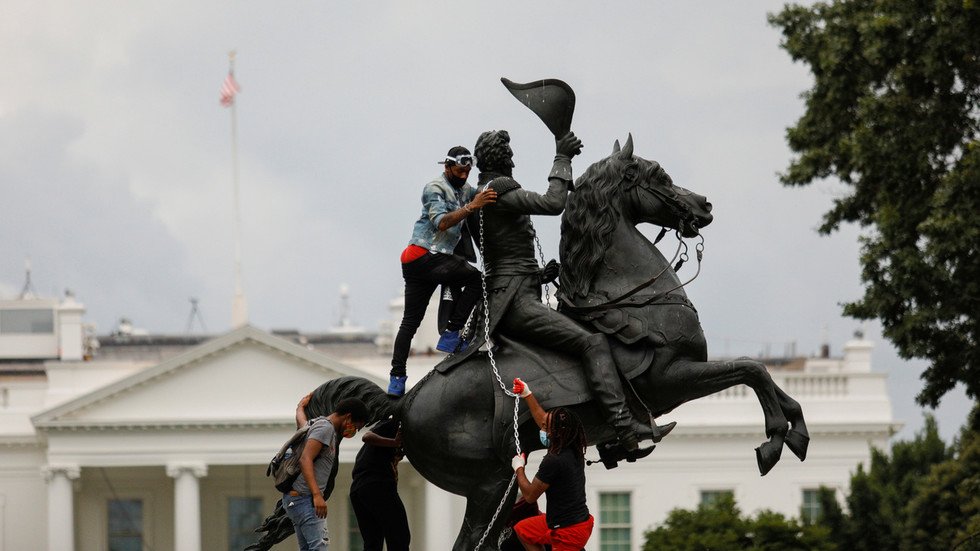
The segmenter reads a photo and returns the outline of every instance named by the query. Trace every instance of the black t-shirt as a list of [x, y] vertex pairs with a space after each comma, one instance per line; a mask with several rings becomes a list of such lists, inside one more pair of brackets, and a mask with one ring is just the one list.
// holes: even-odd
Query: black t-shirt
[[[396, 484], [395, 465], [394, 459], [397, 452], [397, 448], [389, 447], [375, 446], [365, 443], [357, 454], [352, 472], [352, 482], [351, 491], [368, 484], [380, 482]], [[369, 430], [380, 436], [388, 438], [394, 438], [398, 429], [398, 422], [392, 419], [388, 419], [379, 423]]]
[[550, 486], [545, 492], [547, 500], [546, 523], [552, 529], [568, 526], [586, 521], [589, 516], [586, 500], [585, 489], [584, 458], [573, 450], [566, 448], [556, 455], [549, 452], [544, 458], [535, 476]]

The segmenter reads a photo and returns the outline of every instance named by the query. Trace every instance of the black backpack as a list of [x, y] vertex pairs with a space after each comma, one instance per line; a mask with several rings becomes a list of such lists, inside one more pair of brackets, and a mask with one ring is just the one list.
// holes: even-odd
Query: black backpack
[[268, 465], [266, 475], [273, 477], [276, 489], [283, 493], [291, 491], [293, 483], [301, 475], [300, 461], [307, 438], [308, 432], [318, 418], [309, 421], [306, 425], [296, 430], [275, 455]]

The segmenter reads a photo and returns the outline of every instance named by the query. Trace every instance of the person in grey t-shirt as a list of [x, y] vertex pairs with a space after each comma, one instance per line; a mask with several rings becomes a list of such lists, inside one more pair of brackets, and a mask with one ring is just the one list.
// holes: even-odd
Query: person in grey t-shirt
[[[363, 427], [369, 416], [366, 405], [360, 399], [348, 398], [339, 402], [334, 412], [327, 416], [314, 418], [300, 459], [301, 475], [293, 484], [292, 490], [283, 495], [282, 504], [295, 529], [300, 551], [327, 551], [326, 529], [327, 505], [327, 488], [337, 451], [338, 435], [348, 438], [352, 437]], [[305, 408], [311, 396], [307, 395], [300, 402], [296, 411], [297, 427], [307, 423]]]

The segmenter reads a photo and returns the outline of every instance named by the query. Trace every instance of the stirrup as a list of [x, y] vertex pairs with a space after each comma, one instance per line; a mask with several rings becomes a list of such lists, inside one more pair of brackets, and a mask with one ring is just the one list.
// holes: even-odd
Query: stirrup
[[[635, 462], [636, 460], [650, 455], [656, 446], [654, 445], [644, 448], [638, 448], [628, 452], [619, 442], [614, 440], [597, 444], [596, 447], [600, 457], [599, 462], [601, 462], [607, 470], [612, 469], [617, 467], [620, 461], [624, 460], [630, 463]], [[596, 463], [591, 460], [588, 464]]]
[[627, 452], [635, 452], [639, 447], [638, 443], [639, 441], [639, 434], [630, 427], [624, 430], [617, 426], [616, 431], [618, 441], [618, 445]]

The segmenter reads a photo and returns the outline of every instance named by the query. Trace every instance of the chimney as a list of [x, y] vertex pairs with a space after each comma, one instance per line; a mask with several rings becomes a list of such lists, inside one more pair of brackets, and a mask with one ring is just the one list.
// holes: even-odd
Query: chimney
[[62, 361], [78, 361], [83, 359], [84, 340], [82, 322], [81, 318], [85, 310], [83, 305], [75, 300], [74, 294], [70, 290], [66, 290], [64, 299], [57, 308], [59, 356]]
[[844, 349], [843, 370], [849, 372], [871, 372], [871, 360], [872, 350], [874, 346], [873, 342], [865, 339], [865, 335], [863, 330], [857, 330], [854, 334], [854, 338], [850, 340], [845, 344]]
[[825, 324], [822, 329], [822, 343], [820, 347], [820, 352], [819, 357], [825, 359], [829, 358], [830, 354], [829, 333], [828, 326]]

